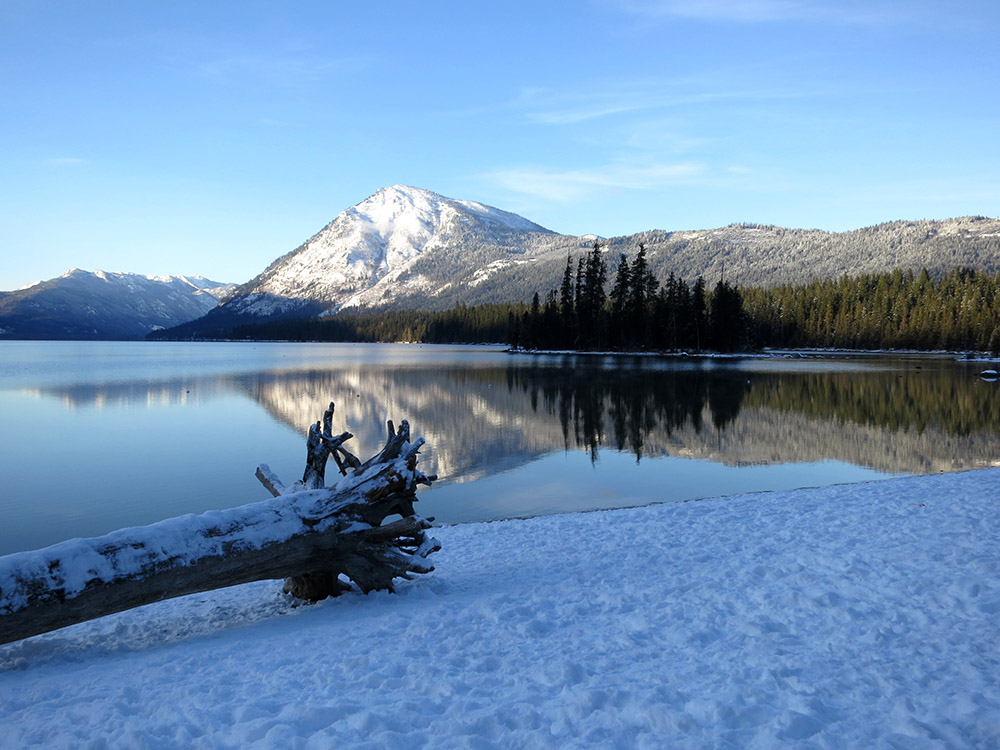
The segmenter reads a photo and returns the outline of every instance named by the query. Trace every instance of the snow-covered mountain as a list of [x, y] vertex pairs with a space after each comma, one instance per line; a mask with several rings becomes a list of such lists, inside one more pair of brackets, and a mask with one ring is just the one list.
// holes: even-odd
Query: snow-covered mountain
[[1000, 271], [1000, 219], [967, 217], [937, 221], [899, 221], [842, 233], [747, 224], [698, 231], [650, 231], [602, 240], [593, 234], [573, 236], [554, 233], [520, 216], [475, 202], [450, 199], [423, 189], [397, 185], [383, 189], [337, 216], [333, 221], [295, 250], [281, 257], [205, 317], [176, 332], [178, 336], [228, 336], [234, 325], [271, 318], [320, 316], [353, 309], [448, 309], [458, 303], [523, 302], [558, 287], [569, 255], [577, 259], [599, 241], [612, 267], [621, 253], [634, 257], [640, 243], [645, 244], [650, 269], [662, 280], [670, 273], [691, 281], [701, 275], [712, 284], [722, 274], [744, 286], [805, 282], [815, 278], [926, 268], [935, 274], [964, 266], [991, 273]]
[[38, 282], [0, 296], [0, 339], [124, 339], [141, 338], [153, 330], [175, 326], [203, 316], [234, 290], [235, 285], [212, 281], [199, 276], [177, 276], [155, 277], [136, 274], [74, 269], [54, 279]]
[[161, 328], [184, 327], [166, 336], [228, 337], [237, 324], [277, 318], [324, 316], [344, 310], [385, 309], [448, 309], [460, 303], [527, 302], [534, 295], [558, 288], [569, 256], [578, 259], [599, 241], [613, 270], [620, 253], [634, 257], [640, 243], [645, 245], [650, 270], [662, 280], [670, 273], [690, 281], [701, 275], [711, 284], [722, 275], [744, 286], [802, 283], [812, 279], [923, 268], [937, 274], [963, 266], [990, 273], [1000, 272], [1000, 219], [977, 216], [934, 221], [898, 221], [843, 233], [743, 224], [696, 231], [651, 231], [603, 240], [594, 234], [560, 235], [520, 216], [476, 202], [451, 199], [423, 189], [398, 185], [381, 189], [358, 205], [348, 208], [298, 248], [277, 259], [254, 279], [236, 288], [197, 277], [157, 277], [73, 270], [61, 277], [0, 295], [0, 338], [136, 338]]
[[461, 301], [480, 301], [487, 281], [498, 272], [533, 262], [540, 251], [551, 250], [553, 243], [562, 245], [564, 238], [520, 216], [475, 202], [450, 199], [423, 189], [396, 185], [380, 190], [361, 203], [342, 212], [332, 222], [298, 248], [272, 263], [264, 272], [241, 287], [218, 313], [253, 316], [329, 314], [347, 308], [365, 308], [405, 305], [415, 307], [445, 307]]
[[[451, 200], [426, 190], [401, 186], [386, 187], [356, 206], [346, 210], [302, 246], [274, 262], [266, 271], [238, 290], [228, 308], [256, 315], [268, 315], [318, 304], [326, 313], [352, 307], [374, 307], [413, 297], [436, 298], [462, 280], [474, 286], [488, 276], [490, 269], [523, 261], [537, 238], [557, 235], [517, 215], [474, 202]], [[430, 259], [449, 258], [446, 270]]]

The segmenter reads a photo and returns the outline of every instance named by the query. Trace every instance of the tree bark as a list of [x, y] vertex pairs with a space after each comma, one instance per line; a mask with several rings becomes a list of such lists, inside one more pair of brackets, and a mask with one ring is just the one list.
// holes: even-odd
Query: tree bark
[[[364, 464], [341, 447], [351, 434], [331, 436], [332, 403], [321, 428], [317, 422], [310, 430], [307, 466], [302, 482], [288, 488], [263, 464], [256, 473], [275, 498], [233, 509], [178, 517], [147, 526], [120, 530], [103, 537], [67, 541], [45, 549], [0, 557], [0, 645], [160, 600], [258, 580], [285, 578], [285, 593], [312, 601], [339, 594], [355, 585], [360, 591], [393, 590], [393, 580], [433, 570], [426, 558], [441, 546], [425, 533], [433, 519], [423, 519], [412, 512], [417, 486], [435, 480], [415, 469], [422, 438], [411, 443], [406, 421], [396, 432], [391, 423], [385, 448]], [[328, 457], [333, 455], [345, 476], [331, 488], [323, 487], [323, 471]]]

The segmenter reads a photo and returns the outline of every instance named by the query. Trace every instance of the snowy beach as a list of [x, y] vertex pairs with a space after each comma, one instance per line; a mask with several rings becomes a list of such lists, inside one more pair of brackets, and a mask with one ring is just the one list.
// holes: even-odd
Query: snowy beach
[[435, 529], [444, 549], [432, 557], [437, 569], [389, 594], [350, 594], [312, 606], [293, 607], [272, 581], [169, 601], [0, 647], [0, 746], [14, 748], [566, 748], [763, 747], [984, 748], [1000, 746], [1000, 468], [953, 474]]

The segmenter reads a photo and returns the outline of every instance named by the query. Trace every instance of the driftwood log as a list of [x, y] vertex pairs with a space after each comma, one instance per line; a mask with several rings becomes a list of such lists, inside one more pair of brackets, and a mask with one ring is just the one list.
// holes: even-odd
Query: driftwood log
[[[363, 592], [393, 589], [393, 580], [433, 570], [426, 558], [441, 546], [425, 533], [431, 522], [413, 514], [416, 488], [435, 479], [416, 470], [417, 454], [424, 440], [410, 441], [409, 425], [404, 420], [397, 431], [389, 421], [386, 445], [368, 461], [362, 462], [342, 447], [351, 434], [331, 435], [334, 406], [331, 402], [321, 423], [311, 426], [307, 442], [307, 461], [303, 479], [288, 488], [263, 464], [256, 474], [274, 498], [228, 510], [176, 517], [149, 526], [124, 529], [102, 537], [71, 540], [45, 549], [0, 557], [0, 645], [156, 601], [266, 579], [285, 579], [284, 592], [312, 602], [351, 589], [351, 582]], [[331, 456], [344, 476], [333, 487], [325, 487], [325, 466]]]

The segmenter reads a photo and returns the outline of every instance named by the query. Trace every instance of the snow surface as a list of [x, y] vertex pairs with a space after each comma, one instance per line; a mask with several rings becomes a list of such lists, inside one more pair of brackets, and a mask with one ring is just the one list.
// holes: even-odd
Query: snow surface
[[312, 606], [292, 607], [274, 581], [164, 602], [0, 648], [0, 747], [91, 748], [454, 748], [634, 748], [737, 747], [992, 748], [1000, 742], [1000, 469], [973, 472], [436, 529], [444, 548], [433, 557], [437, 571], [399, 586], [397, 594], [348, 595]]

